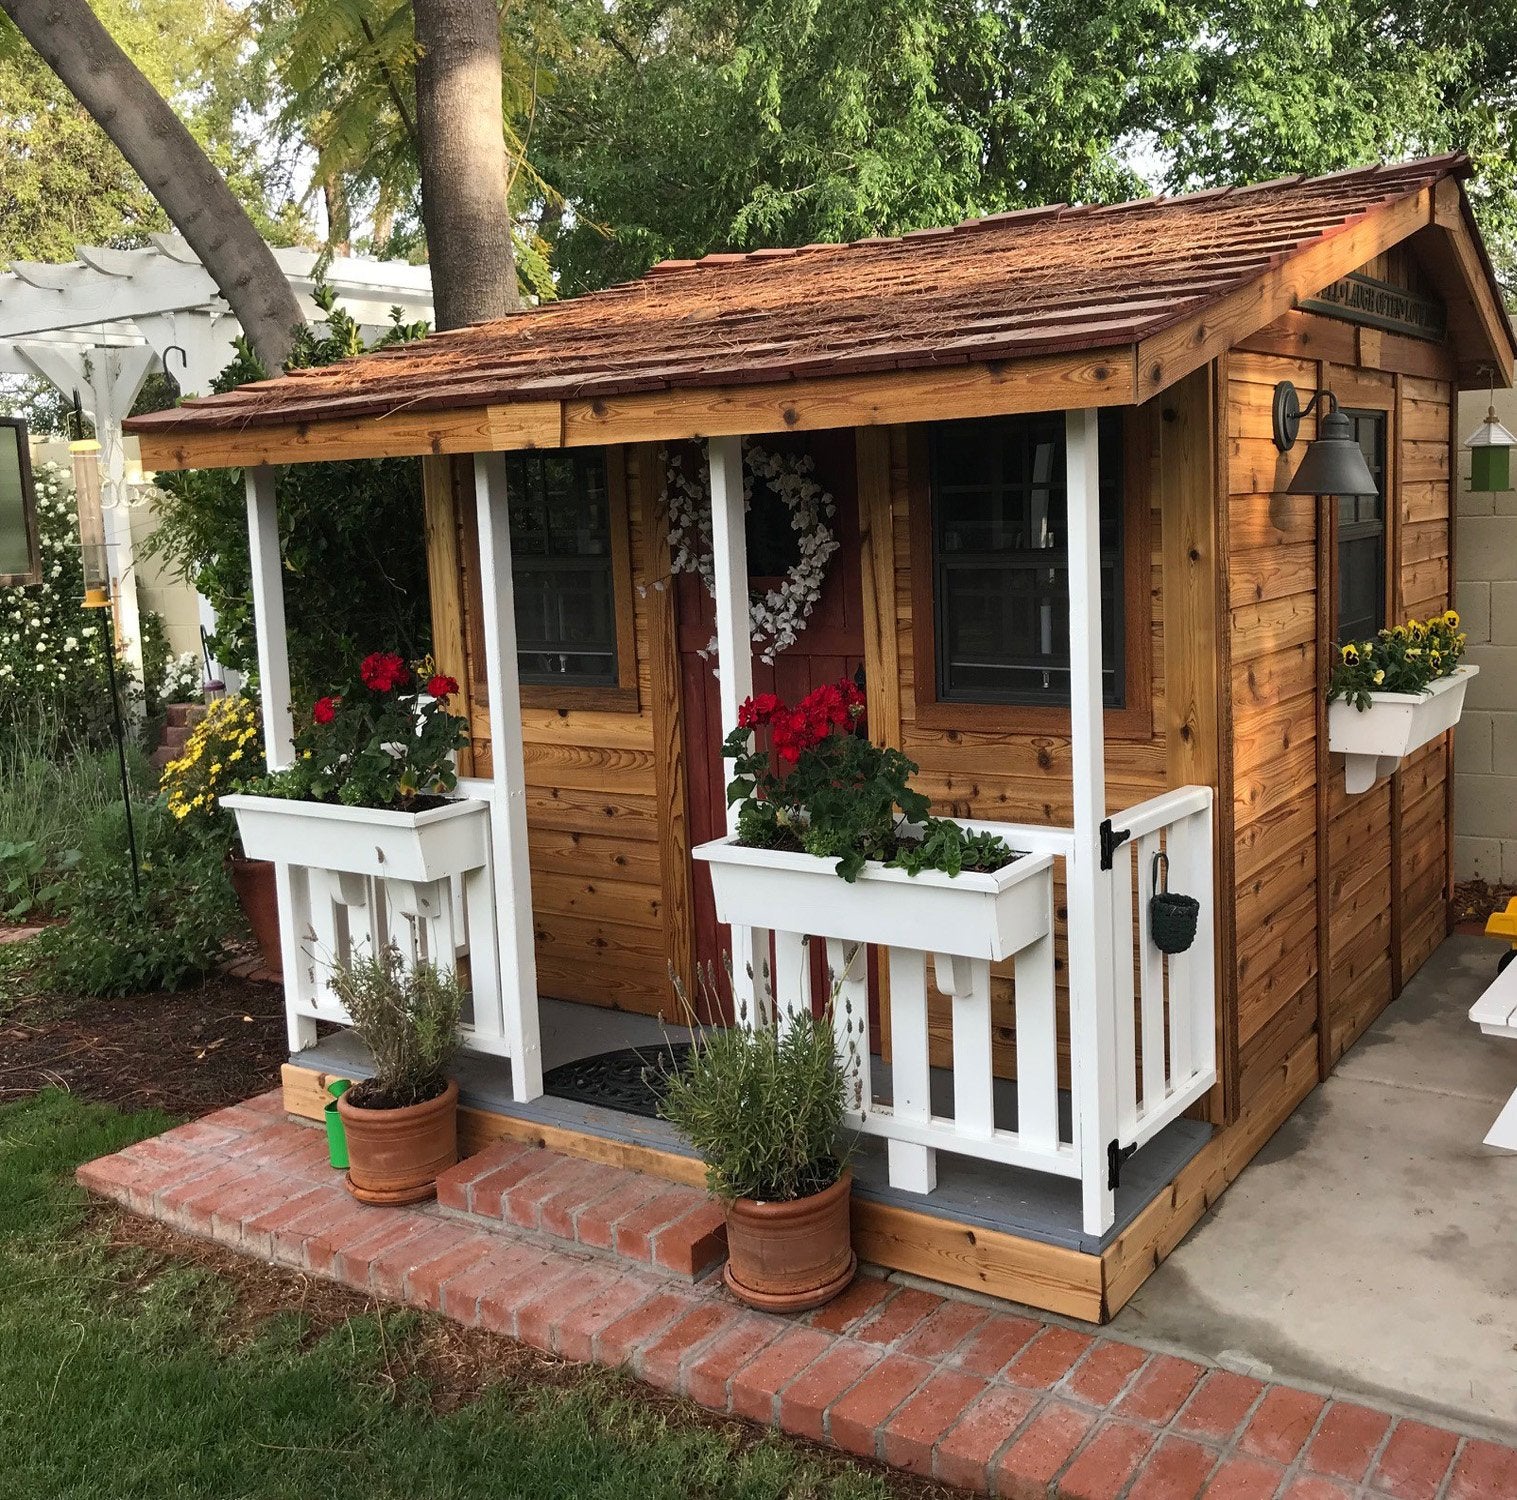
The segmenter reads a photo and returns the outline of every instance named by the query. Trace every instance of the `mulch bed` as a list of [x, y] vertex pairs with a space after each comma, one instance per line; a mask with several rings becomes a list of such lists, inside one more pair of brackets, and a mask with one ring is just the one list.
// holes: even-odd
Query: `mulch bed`
[[1493, 913], [1504, 910], [1508, 902], [1517, 892], [1517, 887], [1490, 883], [1479, 878], [1456, 883], [1454, 894], [1454, 921], [1459, 924], [1476, 923], [1482, 931], [1486, 918]]
[[185, 991], [76, 1002], [43, 996], [22, 1000], [0, 1015], [0, 1103], [51, 1086], [130, 1111], [154, 1108], [191, 1118], [239, 1101], [274, 1086], [288, 1054], [282, 991], [277, 985], [221, 974]]

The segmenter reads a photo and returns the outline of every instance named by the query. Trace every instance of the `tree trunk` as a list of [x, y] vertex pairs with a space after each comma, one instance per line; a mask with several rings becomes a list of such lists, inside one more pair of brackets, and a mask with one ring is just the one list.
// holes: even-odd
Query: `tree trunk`
[[442, 330], [505, 315], [517, 307], [518, 298], [508, 202], [507, 160], [502, 119], [502, 78], [497, 11], [494, 0], [413, 0], [416, 38], [421, 52], [415, 77], [423, 217], [427, 238], [436, 326]]
[[84, 0], [0, 0], [0, 5], [37, 52], [122, 153], [216, 283], [265, 367], [277, 373], [291, 350], [294, 328], [303, 321], [296, 299], [270, 251], [228, 185], [176, 114], [110, 36]]

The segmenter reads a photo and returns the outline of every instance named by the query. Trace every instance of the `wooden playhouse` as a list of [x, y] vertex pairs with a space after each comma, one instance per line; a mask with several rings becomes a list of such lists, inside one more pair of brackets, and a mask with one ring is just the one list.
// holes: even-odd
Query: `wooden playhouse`
[[[750, 686], [792, 697], [846, 675], [864, 686], [870, 735], [905, 750], [941, 812], [995, 826], [1048, 863], [1015, 954], [944, 955], [882, 942], [846, 981], [870, 1017], [872, 1085], [855, 1225], [860, 1257], [1095, 1321], [1119, 1308], [1444, 938], [1448, 922], [1452, 733], [1439, 733], [1355, 795], [1329, 742], [1324, 682], [1337, 642], [1449, 607], [1456, 391], [1512, 381], [1514, 338], [1462, 187], [1468, 165], [1450, 157], [1108, 207], [1035, 209], [889, 239], [664, 263], [635, 283], [134, 420], [146, 467], [245, 467], [271, 760], [290, 736], [274, 503], [277, 465], [415, 455], [423, 466], [435, 656], [460, 682], [474, 734], [463, 787], [481, 804], [478, 847], [440, 887], [383, 893], [306, 853], [280, 865], [293, 1059], [284, 1076], [290, 1108], [311, 1115], [345, 1057], [312, 1024], [335, 1013], [309, 935], [360, 934], [381, 905], [468, 962], [476, 992], [465, 1131], [477, 1143], [505, 1133], [695, 1181], [699, 1167], [648, 1120], [554, 1097], [554, 1072], [581, 1057], [652, 1041], [704, 967], [736, 954], [736, 988], [789, 1007], [819, 1000], [843, 938], [820, 914], [805, 933], [719, 925], [707, 867], [691, 850], [726, 833], [720, 741]], [[1323, 400], [1288, 451], [1274, 440], [1276, 390], [1282, 381], [1347, 411], [1378, 493], [1322, 497], [1288, 492]], [[1174, 881], [1202, 900], [1199, 943], [1166, 963], [1146, 927], [1152, 856], [1165, 848]], [[748, 641], [749, 604], [768, 595], [803, 625], [783, 651]], [[800, 552], [821, 537], [827, 554], [799, 587]]]

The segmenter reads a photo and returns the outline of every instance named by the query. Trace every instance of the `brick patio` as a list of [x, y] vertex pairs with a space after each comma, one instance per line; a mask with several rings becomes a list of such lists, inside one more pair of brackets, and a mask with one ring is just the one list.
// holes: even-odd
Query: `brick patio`
[[1517, 1450], [1376, 1409], [1203, 1366], [1009, 1310], [997, 1310], [866, 1275], [832, 1305], [796, 1320], [741, 1309], [709, 1272], [723, 1256], [722, 1217], [701, 1193], [630, 1172], [506, 1142], [463, 1163], [442, 1181], [438, 1203], [418, 1209], [376, 1209], [354, 1203], [326, 1163], [324, 1133], [287, 1119], [275, 1091], [81, 1167], [78, 1178], [88, 1189], [185, 1230], [383, 1298], [407, 1302], [573, 1359], [626, 1367], [641, 1380], [705, 1405], [965, 1488], [1025, 1500], [1045, 1495], [1075, 1500], [1347, 1500], [1508, 1500], [1517, 1495]]

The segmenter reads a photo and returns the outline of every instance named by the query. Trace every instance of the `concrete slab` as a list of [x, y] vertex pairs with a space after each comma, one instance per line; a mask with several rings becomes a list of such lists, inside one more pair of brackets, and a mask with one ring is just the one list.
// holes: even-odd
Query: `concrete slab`
[[1482, 1139], [1517, 1083], [1517, 1041], [1486, 1038], [1467, 1019], [1467, 1011], [1494, 974], [1501, 945], [1476, 936], [1448, 939], [1325, 1084], [1311, 1095], [1201, 1224], [1145, 1285], [1112, 1326], [1119, 1336], [1245, 1371], [1471, 1424], [1507, 1439], [1517, 1437], [1517, 1155], [1484, 1147]]

